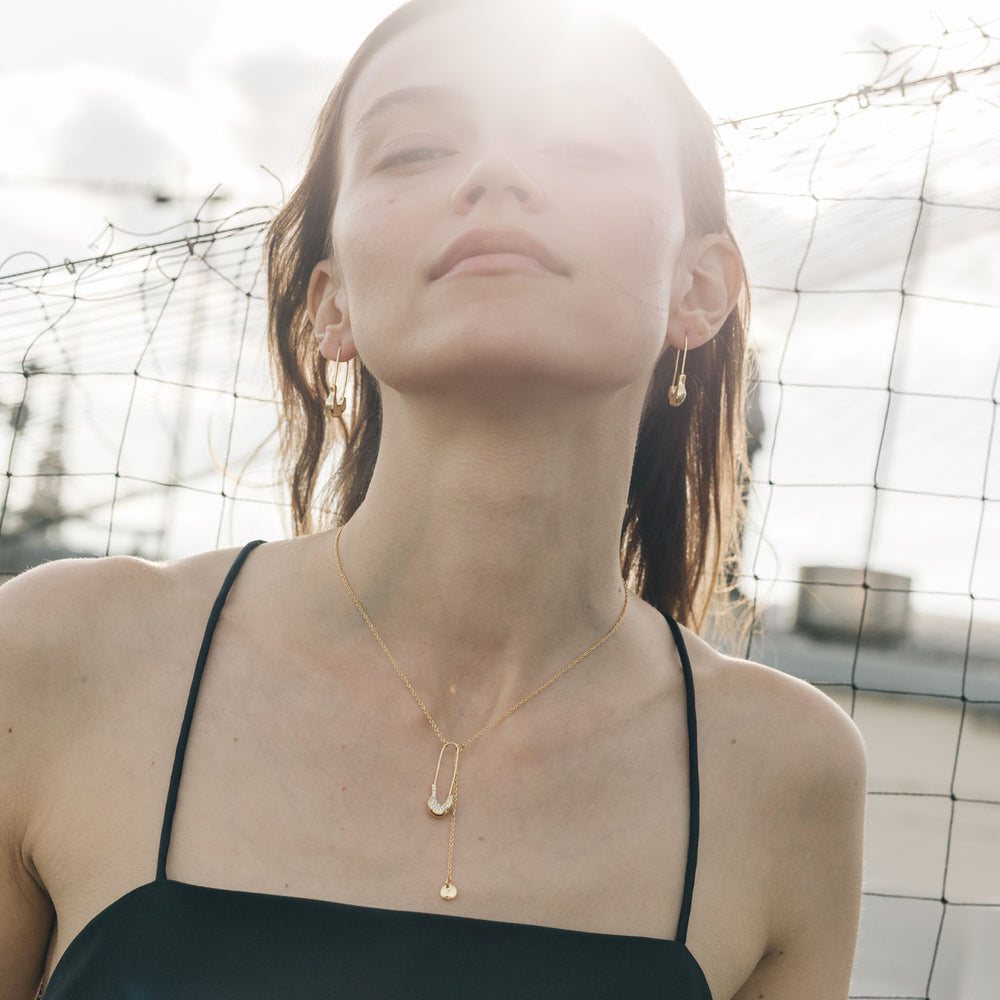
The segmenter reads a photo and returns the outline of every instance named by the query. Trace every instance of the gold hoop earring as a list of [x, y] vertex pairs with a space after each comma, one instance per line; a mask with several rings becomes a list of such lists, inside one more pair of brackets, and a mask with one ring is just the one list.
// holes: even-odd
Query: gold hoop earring
[[345, 363], [344, 391], [338, 396], [338, 389], [342, 347], [339, 346], [337, 357], [334, 363], [334, 371], [333, 378], [330, 382], [330, 390], [324, 404], [333, 417], [340, 417], [346, 409], [346, 392], [347, 382], [346, 361]]
[[675, 361], [675, 369], [672, 383], [668, 392], [668, 402], [673, 407], [680, 407], [687, 397], [685, 368], [688, 345], [687, 337], [685, 334], [683, 353], [679, 348]]

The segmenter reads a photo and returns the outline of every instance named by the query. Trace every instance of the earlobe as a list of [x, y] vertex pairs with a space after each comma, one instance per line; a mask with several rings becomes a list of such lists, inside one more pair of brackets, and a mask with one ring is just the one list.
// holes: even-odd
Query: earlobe
[[674, 346], [681, 347], [686, 336], [691, 348], [702, 346], [716, 335], [736, 305], [743, 286], [743, 271], [741, 258], [733, 242], [723, 234], [712, 234], [695, 241], [688, 251], [677, 298], [672, 308], [668, 330], [668, 341]]
[[339, 352], [342, 361], [350, 360], [356, 353], [344, 288], [339, 268], [331, 258], [320, 262], [313, 269], [307, 295], [307, 311], [313, 325], [314, 335], [319, 343], [320, 353], [329, 360], [333, 360]]

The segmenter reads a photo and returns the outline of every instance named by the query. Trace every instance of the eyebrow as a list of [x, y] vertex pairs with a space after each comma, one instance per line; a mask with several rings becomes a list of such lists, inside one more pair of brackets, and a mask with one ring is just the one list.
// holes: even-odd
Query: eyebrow
[[[376, 99], [360, 117], [353, 130], [354, 140], [360, 140], [372, 126], [376, 120], [398, 107], [403, 106], [442, 104], [458, 105], [462, 103], [462, 94], [457, 90], [449, 87], [434, 85], [421, 85], [401, 88], [389, 92]], [[574, 96], [581, 92], [595, 92], [610, 98], [648, 121], [648, 116], [634, 100], [617, 88], [603, 81], [589, 78], [580, 78], [566, 81], [554, 91], [558, 94]]]
[[402, 88], [391, 91], [375, 100], [360, 117], [353, 131], [355, 138], [363, 136], [377, 119], [399, 106], [414, 105], [440, 104], [444, 103], [455, 104], [459, 102], [458, 92], [446, 87], [425, 85]]

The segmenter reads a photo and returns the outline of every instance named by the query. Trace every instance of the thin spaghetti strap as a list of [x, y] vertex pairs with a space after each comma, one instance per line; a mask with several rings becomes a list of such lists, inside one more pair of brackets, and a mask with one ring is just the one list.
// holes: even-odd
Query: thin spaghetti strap
[[671, 629], [681, 661], [685, 683], [688, 739], [689, 749], [689, 841], [682, 903], [675, 940], [685, 945], [692, 904], [698, 853], [700, 822], [700, 791], [698, 765], [698, 746], [694, 680], [689, 656], [680, 628], [673, 618], [665, 616]]
[[263, 540], [256, 540], [245, 545], [232, 564], [218, 594], [211, 611], [196, 664], [177, 744], [165, 808], [158, 855], [156, 881], [166, 880], [166, 865], [185, 752], [199, 690], [214, 632], [224, 605], [234, 582], [248, 555]]

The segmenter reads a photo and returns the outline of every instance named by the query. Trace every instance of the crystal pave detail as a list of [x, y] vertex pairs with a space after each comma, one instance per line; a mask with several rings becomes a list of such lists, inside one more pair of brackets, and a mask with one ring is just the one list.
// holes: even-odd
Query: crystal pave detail
[[[440, 818], [445, 816], [453, 809], [458, 773], [459, 760], [461, 749], [459, 744], [449, 741], [442, 744], [433, 781], [431, 785], [431, 794], [427, 803], [430, 813], [434, 816]], [[447, 795], [443, 803], [439, 801], [437, 795], [437, 783], [440, 776], [440, 772], [445, 753], [450, 748], [454, 749], [454, 760], [453, 771]]]
[[432, 783], [431, 790], [431, 794], [428, 800], [427, 805], [429, 810], [432, 815], [438, 818], [444, 817], [453, 807], [453, 798], [450, 794], [443, 804], [437, 800], [437, 792], [436, 785]]

